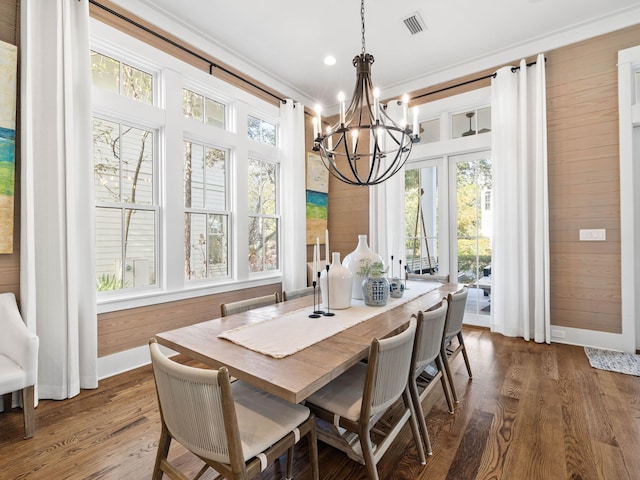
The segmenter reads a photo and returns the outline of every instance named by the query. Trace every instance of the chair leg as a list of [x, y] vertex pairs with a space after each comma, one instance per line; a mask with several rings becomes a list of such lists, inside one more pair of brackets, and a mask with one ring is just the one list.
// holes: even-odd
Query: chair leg
[[440, 354], [435, 360], [437, 368], [441, 372], [440, 379], [441, 383], [447, 403], [450, 415], [451, 414], [455, 413], [454, 408], [454, 403], [449, 389], [444, 362]]
[[[418, 457], [421, 464], [424, 465], [426, 464], [425, 452], [424, 451], [418, 426], [416, 419], [416, 409], [412, 400], [409, 393], [409, 388], [408, 385], [403, 394], [403, 400], [405, 404], [405, 407], [409, 409], [410, 413], [409, 421], [416, 446], [418, 453]], [[420, 410], [422, 410], [420, 405]], [[428, 448], [430, 449], [430, 444]]]
[[458, 340], [461, 346], [463, 356], [467, 371], [470, 378], [474, 378], [473, 377], [468, 356], [467, 352], [462, 333], [458, 333]]
[[34, 385], [23, 388], [22, 391], [22, 395], [23, 413], [24, 421], [25, 439], [32, 438], [34, 431], [35, 418], [34, 405]]
[[315, 416], [312, 416], [310, 424], [310, 430], [308, 434], [309, 454], [311, 467], [311, 471], [313, 480], [319, 480], [319, 465], [317, 443], [317, 438]]
[[7, 413], [11, 411], [12, 405], [12, 392], [8, 392], [10, 393], [3, 394], [3, 409], [5, 413]]
[[161, 436], [158, 444], [158, 448], [152, 478], [152, 480], [161, 480], [163, 475], [162, 464], [167, 458], [172, 438], [167, 429], [163, 421], [162, 426]]
[[286, 474], [286, 478], [287, 480], [291, 480], [292, 478], [293, 465], [294, 455], [294, 448], [293, 446], [288, 449], [287, 453]]
[[446, 348], [443, 344], [441, 351], [441, 356], [443, 360], [443, 363], [449, 386], [451, 390], [452, 396], [454, 403], [459, 403], [450, 367], [446, 352]]
[[415, 377], [411, 377], [409, 380], [409, 389], [413, 403], [416, 416], [417, 423], [426, 447], [426, 454], [430, 456], [433, 454], [432, 449], [426, 425], [426, 421], [424, 415], [416, 382]]
[[375, 458], [373, 452], [371, 439], [368, 426], [361, 425], [359, 431], [358, 435], [362, 451], [362, 453], [369, 480], [379, 480]]

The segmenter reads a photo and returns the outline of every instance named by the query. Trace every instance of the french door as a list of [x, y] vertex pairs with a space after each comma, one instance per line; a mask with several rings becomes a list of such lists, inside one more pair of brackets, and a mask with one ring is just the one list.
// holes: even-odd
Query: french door
[[490, 149], [477, 152], [446, 156], [420, 161], [407, 166], [405, 174], [405, 256], [408, 269], [414, 273], [449, 274], [451, 281], [467, 285], [469, 292], [465, 317], [465, 323], [488, 326], [491, 306], [491, 241], [493, 226], [492, 214], [493, 208]]
[[468, 286], [468, 296], [465, 317], [465, 322], [489, 326], [492, 270], [491, 266], [493, 219], [491, 163], [490, 151], [481, 151], [448, 157], [449, 173], [450, 224], [452, 228], [449, 235], [451, 258], [451, 277]]

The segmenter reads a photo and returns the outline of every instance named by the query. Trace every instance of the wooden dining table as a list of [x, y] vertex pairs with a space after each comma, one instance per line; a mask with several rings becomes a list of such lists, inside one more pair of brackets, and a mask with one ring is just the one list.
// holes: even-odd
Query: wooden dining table
[[[313, 309], [313, 296], [304, 297], [232, 315], [203, 322], [156, 334], [158, 343], [216, 369], [225, 366], [232, 376], [288, 401], [297, 404], [366, 357], [372, 339], [386, 337], [400, 330], [409, 320], [412, 314], [426, 310], [436, 305], [448, 294], [459, 290], [463, 286], [455, 283], [446, 283], [410, 301], [376, 315], [349, 328], [283, 358], [276, 358], [255, 351], [219, 337], [221, 333], [246, 325], [267, 320], [303, 308]], [[408, 281], [406, 286], [410, 289], [413, 282]], [[282, 338], [282, 342], [288, 342], [289, 338]], [[324, 321], [323, 316], [316, 321]]]

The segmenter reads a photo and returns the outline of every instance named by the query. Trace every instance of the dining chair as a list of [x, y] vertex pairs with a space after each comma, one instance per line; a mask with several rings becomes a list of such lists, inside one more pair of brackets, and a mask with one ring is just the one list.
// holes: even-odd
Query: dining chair
[[[375, 338], [371, 341], [367, 363], [360, 362], [308, 397], [305, 403], [318, 418], [324, 421], [318, 429], [318, 438], [344, 451], [351, 458], [365, 465], [369, 479], [378, 480], [377, 464], [408, 420], [409, 420], [420, 462], [426, 464], [425, 457], [408, 386], [409, 372], [417, 319], [412, 318], [404, 331], [393, 336], [382, 339]], [[401, 397], [405, 408], [389, 419], [382, 417]], [[383, 438], [376, 437], [383, 433], [381, 429], [375, 428], [377, 423], [385, 423], [388, 419], [391, 423], [383, 426], [387, 431]], [[360, 446], [359, 450], [352, 448], [358, 441]], [[375, 447], [373, 444], [372, 432], [376, 435]]]
[[228, 370], [225, 366], [217, 370], [197, 368], [175, 362], [162, 353], [154, 338], [149, 343], [161, 419], [161, 433], [152, 479], [160, 480], [165, 473], [173, 480], [187, 480], [168, 459], [169, 448], [173, 438], [205, 463], [194, 479], [200, 478], [208, 468], [213, 468], [225, 478], [246, 480], [253, 478], [263, 471], [287, 451], [287, 479], [292, 475], [294, 445], [304, 436], [308, 436], [311, 477], [315, 480], [319, 479], [315, 423], [315, 417], [307, 407], [285, 401], [240, 381], [230, 383]]
[[[417, 422], [425, 444], [427, 454], [432, 456], [432, 449], [427, 429], [422, 403], [429, 393], [439, 382], [442, 386], [450, 413], [454, 413], [453, 404], [446, 378], [441, 352], [441, 343], [443, 335], [448, 304], [444, 298], [439, 306], [426, 312], [419, 311], [415, 317], [417, 321], [415, 338], [409, 380], [409, 389], [416, 413]], [[428, 367], [435, 363], [435, 374], [428, 373]], [[424, 387], [421, 392], [420, 387]]]
[[34, 432], [35, 416], [34, 408], [35, 404], [34, 393], [37, 380], [39, 339], [37, 335], [27, 328], [19, 311], [14, 294], [9, 292], [0, 295], [0, 393], [3, 397], [3, 405], [5, 414], [11, 410], [13, 392], [21, 392], [22, 408], [25, 438], [31, 438]]
[[297, 289], [287, 291], [283, 291], [282, 295], [283, 301], [285, 301], [310, 295], [314, 294], [314, 287], [312, 286], [310, 287], [305, 287]]
[[[462, 353], [469, 377], [473, 378], [469, 360], [462, 332], [462, 327], [468, 291], [465, 286], [461, 291], [449, 294], [447, 298], [448, 306], [444, 333], [442, 338], [441, 351], [446, 374], [451, 391], [454, 403], [459, 403], [459, 401], [455, 387], [451, 370], [451, 363], [458, 354]], [[457, 345], [453, 347], [452, 342], [455, 338], [457, 341]]]
[[279, 303], [279, 296], [277, 291], [273, 294], [251, 298], [234, 302], [225, 303], [221, 304], [221, 316], [224, 317], [232, 314], [244, 312], [256, 308]]

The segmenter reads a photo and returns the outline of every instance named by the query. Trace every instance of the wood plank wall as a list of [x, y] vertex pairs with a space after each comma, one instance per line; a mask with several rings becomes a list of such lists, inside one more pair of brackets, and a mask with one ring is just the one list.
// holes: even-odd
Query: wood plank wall
[[272, 294], [277, 291], [281, 298], [281, 285], [279, 283], [219, 294], [211, 295], [132, 309], [100, 314], [98, 320], [98, 356], [101, 357], [143, 345], [156, 333], [181, 327], [220, 317], [222, 303], [232, 302], [248, 298]]
[[[621, 276], [619, 147], [617, 51], [640, 44], [640, 25], [627, 28], [549, 52], [547, 64], [548, 144], [549, 172], [551, 275], [551, 322], [555, 325], [615, 333], [621, 333]], [[606, 228], [606, 241], [579, 242], [579, 229]]]
[[[0, 293], [13, 292], [19, 301], [20, 279], [20, 191], [20, 114], [19, 109], [16, 119], [15, 174], [14, 205], [14, 224], [13, 253], [0, 255]], [[0, 4], [0, 41], [19, 46], [19, 0], [3, 0]], [[17, 105], [20, 101], [19, 85], [20, 81], [18, 73], [18, 92]]]

